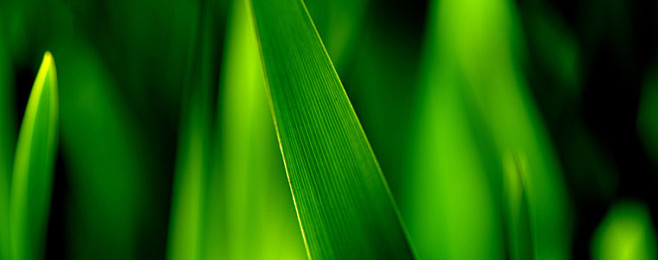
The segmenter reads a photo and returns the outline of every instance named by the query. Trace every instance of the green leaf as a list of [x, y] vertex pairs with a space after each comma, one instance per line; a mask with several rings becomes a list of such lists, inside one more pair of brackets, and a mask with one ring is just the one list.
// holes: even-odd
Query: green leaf
[[200, 25], [192, 58], [187, 75], [182, 113], [173, 190], [167, 259], [202, 259], [203, 231], [203, 219], [205, 208], [206, 174], [209, 170], [210, 142], [210, 132], [212, 124], [212, 100], [211, 90], [214, 85], [210, 77], [212, 75], [210, 61], [213, 56], [212, 49], [213, 16], [209, 13], [213, 8], [207, 5], [203, 5]]
[[369, 0], [305, 0], [304, 2], [308, 9], [318, 32], [322, 38], [325, 45], [334, 65], [340, 71], [348, 61], [347, 59], [354, 51], [354, 46], [357, 42], [356, 36], [362, 31], [361, 28], [365, 22], [365, 18], [368, 8]]
[[658, 115], [658, 64], [656, 64], [645, 80], [642, 92], [640, 105], [638, 111], [637, 127], [645, 147], [649, 155], [653, 159], [654, 167], [658, 167], [658, 117], [655, 116]]
[[[568, 199], [558, 162], [522, 73], [522, 38], [514, 4], [507, 0], [480, 1], [476, 0], [448, 1], [434, 0], [431, 4], [428, 32], [428, 44], [424, 88], [421, 96], [413, 170], [407, 188], [412, 191], [404, 212], [410, 216], [410, 234], [417, 244], [420, 257], [447, 259], [486, 259], [505, 258], [504, 241], [498, 239], [503, 232], [501, 216], [517, 222], [506, 231], [516, 233], [510, 235], [510, 258], [524, 258], [528, 255], [538, 259], [566, 259], [570, 251], [570, 236]], [[523, 166], [522, 179], [507, 177], [504, 168], [517, 167], [509, 158]], [[510, 186], [511, 182], [518, 182], [524, 185]], [[500, 187], [505, 177], [507, 186]], [[506, 208], [518, 208], [506, 212]]]
[[409, 193], [403, 204], [403, 215], [408, 218], [410, 236], [414, 240], [419, 258], [436, 259], [503, 259], [504, 255], [500, 214], [496, 199], [496, 184], [501, 182], [500, 176], [493, 175], [497, 172], [489, 168], [477, 132], [483, 130], [474, 125], [468, 108], [472, 105], [467, 98], [464, 84], [465, 80], [455, 54], [458, 49], [444, 48], [445, 42], [465, 33], [460, 31], [453, 34], [449, 30], [458, 31], [454, 28], [457, 24], [450, 19], [464, 19], [468, 16], [457, 16], [469, 8], [469, 2], [430, 1], [424, 60], [418, 104], [418, 110], [415, 120], [410, 170], [407, 179], [406, 189]]
[[[474, 116], [472, 120], [481, 123], [482, 127], [477, 129], [480, 135], [487, 136], [492, 144], [492, 150], [481, 149], [484, 158], [496, 158], [503, 162], [508, 154], [515, 154], [524, 159], [527, 166], [524, 180], [531, 234], [533, 256], [538, 259], [567, 259], [570, 252], [570, 229], [569, 202], [560, 167], [541, 117], [524, 77], [522, 67], [523, 43], [515, 6], [510, 1], [501, 0], [482, 2], [475, 0], [464, 1], [440, 1], [438, 9], [438, 28], [443, 66], [449, 68], [463, 92], [466, 106]], [[489, 167], [488, 172], [491, 179], [496, 179], [501, 167]]]
[[213, 157], [214, 165], [208, 180], [206, 216], [204, 224], [204, 259], [307, 259], [306, 254], [283, 164], [281, 158], [265, 92], [260, 56], [252, 17], [247, 7], [247, 0], [234, 0], [232, 6], [226, 34], [218, 100], [216, 137]]
[[[132, 111], [128, 109], [118, 92], [118, 85], [100, 55], [89, 45], [82, 41], [73, 40], [54, 45], [52, 51], [58, 55], [58, 81], [64, 88], [59, 89], [60, 107], [60, 122], [62, 157], [66, 164], [68, 192], [66, 204], [71, 206], [66, 208], [66, 251], [68, 259], [92, 259], [102, 255], [107, 259], [136, 259], [139, 254], [145, 254], [143, 244], [150, 243], [164, 244], [164, 232], [150, 237], [154, 223], [162, 223], [159, 217], [166, 214], [159, 213], [153, 195], [157, 189], [163, 189], [156, 180], [148, 179], [154, 170], [145, 136]], [[150, 236], [147, 242], [139, 236]]]
[[57, 149], [58, 119], [58, 101], [56, 72], [54, 62], [50, 52], [46, 52], [34, 84], [28, 103], [18, 139], [11, 191], [10, 214], [11, 244], [13, 259], [42, 259], [45, 247], [45, 241], [50, 205], [50, 200], [55, 157]]
[[420, 108], [416, 120], [412, 158], [406, 188], [409, 194], [403, 205], [403, 216], [407, 217], [410, 237], [415, 243], [419, 258], [436, 259], [503, 259], [500, 222], [493, 188], [487, 177], [487, 168], [479, 149], [479, 143], [474, 134], [477, 128], [469, 124], [467, 105], [464, 101], [462, 90], [451, 72], [444, 70], [426, 73], [428, 78], [420, 96]]
[[326, 259], [378, 259], [387, 258], [402, 259], [413, 258], [413, 254], [400, 221], [397, 210], [370, 145], [303, 2], [298, 0], [252, 0], [252, 7], [260, 45], [270, 102], [282, 154], [308, 253], [311, 258]]
[[207, 116], [209, 111], [205, 98], [211, 96], [203, 92], [201, 88], [192, 87], [194, 90], [188, 100], [188, 107], [184, 110], [185, 115], [181, 121], [181, 130], [174, 183], [172, 207], [170, 226], [168, 259], [200, 259], [201, 234], [205, 187], [205, 181], [204, 174], [207, 170], [208, 162], [208, 147], [209, 127], [207, 123], [211, 122]]
[[11, 62], [7, 45], [4, 28], [0, 27], [0, 126], [0, 164], [0, 259], [10, 259], [9, 232], [9, 198], [13, 155], [15, 147], [15, 134], [14, 111], [13, 88]]
[[503, 185], [503, 196], [504, 198], [502, 215], [506, 221], [507, 233], [507, 238], [509, 253], [509, 259], [515, 260], [526, 259], [532, 259], [533, 256], [532, 245], [533, 240], [531, 235], [528, 198], [526, 189], [527, 185], [527, 159], [519, 154], [511, 154], [504, 157], [503, 166], [504, 170]]
[[632, 201], [622, 201], [615, 204], [594, 233], [591, 248], [591, 253], [592, 259], [601, 260], [643, 260], [656, 259], [657, 254], [656, 249], [657, 245], [651, 218], [648, 208], [644, 204]]

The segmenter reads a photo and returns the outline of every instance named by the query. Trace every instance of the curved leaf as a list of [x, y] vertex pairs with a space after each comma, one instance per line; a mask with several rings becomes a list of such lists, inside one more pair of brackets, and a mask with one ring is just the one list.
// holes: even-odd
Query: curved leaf
[[18, 138], [11, 191], [10, 212], [11, 247], [13, 259], [42, 259], [45, 247], [45, 240], [50, 204], [53, 174], [57, 143], [58, 125], [58, 101], [56, 72], [54, 63], [51, 53], [46, 51], [30, 96]]

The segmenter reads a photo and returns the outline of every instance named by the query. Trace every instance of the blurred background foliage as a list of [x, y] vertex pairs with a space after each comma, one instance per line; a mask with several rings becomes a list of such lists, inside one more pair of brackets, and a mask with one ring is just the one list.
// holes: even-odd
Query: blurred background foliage
[[[437, 0], [421, 1], [364, 0], [304, 0], [367, 135], [400, 210], [417, 257], [424, 259], [532, 259], [655, 259], [655, 231], [658, 200], [658, 3], [654, 1]], [[4, 0], [0, 2], [0, 193], [8, 195], [18, 129], [42, 55], [50, 49], [57, 63], [60, 106], [60, 140], [45, 253], [48, 258], [85, 259], [151, 259], [195, 257], [213, 259], [304, 259], [306, 255], [267, 102], [253, 22], [247, 4], [239, 0], [168, 1]], [[0, 196], [0, 220], [6, 217], [7, 196]], [[0, 245], [9, 239], [5, 232], [0, 232]], [[5, 259], [7, 248], [0, 247], [0, 258]]]

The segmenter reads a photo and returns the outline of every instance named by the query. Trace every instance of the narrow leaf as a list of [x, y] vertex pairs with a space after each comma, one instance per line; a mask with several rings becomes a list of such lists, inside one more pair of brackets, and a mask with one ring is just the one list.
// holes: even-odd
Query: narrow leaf
[[58, 104], [56, 72], [54, 62], [50, 52], [46, 52], [34, 84], [28, 103], [18, 138], [11, 191], [10, 214], [11, 244], [13, 259], [41, 259], [44, 255], [46, 231], [49, 213], [53, 174], [57, 143], [58, 123]]
[[509, 259], [515, 260], [526, 259], [532, 259], [533, 253], [532, 238], [530, 230], [529, 208], [526, 188], [527, 170], [527, 163], [525, 158], [519, 154], [513, 154], [505, 156], [503, 164], [504, 169], [503, 186], [504, 199], [502, 216], [506, 219], [508, 248], [509, 252]]
[[227, 26], [218, 100], [216, 137], [213, 157], [214, 167], [208, 180], [206, 216], [204, 224], [204, 259], [306, 259], [306, 254], [283, 164], [281, 159], [275, 132], [270, 113], [263, 81], [260, 56], [252, 17], [245, 0], [233, 0]]
[[658, 64], [655, 64], [656, 68], [652, 68], [651, 72], [645, 80], [644, 86], [642, 92], [640, 105], [638, 111], [637, 127], [645, 147], [649, 155], [653, 160], [655, 167], [658, 167], [657, 162], [658, 164], [658, 117], [655, 115], [658, 115]]
[[410, 170], [407, 176], [406, 189], [409, 193], [403, 205], [403, 215], [409, 219], [409, 233], [414, 242], [419, 258], [436, 259], [504, 259], [503, 242], [500, 238], [502, 231], [495, 186], [500, 181], [487, 166], [486, 158], [482, 153], [482, 143], [477, 137], [478, 130], [482, 131], [469, 120], [471, 103], [465, 98], [464, 83], [466, 79], [462, 78], [453, 49], [444, 47], [446, 41], [464, 33], [451, 33], [450, 29], [456, 25], [448, 14], [460, 14], [469, 7], [446, 1], [431, 1], [429, 9], [423, 72], [418, 101], [418, 112], [415, 119]]
[[153, 170], [145, 137], [131, 111], [126, 108], [117, 92], [117, 84], [99, 54], [86, 43], [79, 41], [70, 41], [54, 47], [54, 51], [59, 54], [58, 82], [66, 88], [59, 89], [62, 155], [67, 167], [69, 193], [66, 204], [71, 206], [67, 208], [67, 254], [69, 259], [92, 259], [102, 255], [108, 259], [135, 259], [145, 249], [139, 247], [144, 242], [165, 244], [160, 237], [150, 236], [148, 242], [138, 236], [149, 236], [155, 223], [162, 223], [155, 217], [160, 215], [152, 197], [158, 187], [153, 180], [146, 179]]
[[202, 8], [201, 21], [196, 40], [196, 45], [193, 49], [192, 62], [188, 67], [181, 121], [176, 168], [172, 198], [171, 216], [169, 230], [168, 259], [201, 259], [202, 249], [203, 222], [206, 188], [206, 174], [209, 164], [209, 148], [210, 140], [212, 101], [210, 93], [211, 89], [214, 85], [210, 77], [212, 75], [210, 63], [212, 55], [212, 20], [213, 16], [209, 13], [213, 8], [203, 4]]
[[13, 104], [13, 92], [12, 75], [10, 57], [5, 34], [0, 26], [0, 127], [0, 157], [0, 259], [10, 259], [9, 232], [9, 198], [13, 155], [15, 147], [15, 129]]
[[310, 257], [322, 259], [381, 259], [385, 258], [402, 259], [413, 258], [412, 252], [399, 218], [397, 210], [370, 145], [303, 2], [298, 0], [252, 0], [252, 7], [259, 40], [270, 101], [279, 141], [305, 242]]
[[[560, 168], [542, 121], [522, 73], [522, 39], [515, 6], [510, 0], [481, 1], [477, 0], [449, 1], [432, 1], [432, 14], [428, 34], [430, 46], [428, 55], [427, 88], [422, 96], [425, 116], [421, 114], [419, 123], [431, 127], [427, 122], [436, 121], [436, 128], [422, 130], [426, 135], [419, 142], [419, 153], [429, 154], [425, 161], [418, 160], [416, 166], [420, 177], [408, 187], [421, 183], [426, 184], [425, 195], [412, 197], [418, 204], [410, 207], [426, 217], [422, 221], [411, 221], [410, 232], [414, 241], [418, 241], [419, 257], [441, 258], [449, 250], [451, 259], [503, 257], [502, 242], [495, 239], [500, 233], [500, 180], [504, 177], [502, 163], [509, 154], [524, 159], [523, 191], [528, 209], [528, 227], [519, 229], [518, 237], [530, 236], [530, 254], [537, 259], [566, 259], [570, 251], [569, 203]], [[429, 229], [426, 225], [435, 225], [431, 216], [440, 212], [454, 213], [450, 223], [443, 224], [453, 231], [439, 234], [440, 228]], [[449, 180], [459, 180], [464, 189], [454, 189], [468, 195], [458, 199], [439, 198], [445, 187], [453, 188], [457, 185]], [[438, 188], [426, 183], [423, 177], [436, 179], [442, 186]], [[424, 170], [424, 163], [438, 170], [436, 175]], [[440, 157], [430, 162], [432, 151], [440, 152]], [[469, 147], [460, 145], [462, 138], [470, 141]], [[490, 252], [472, 250], [470, 248], [488, 248]], [[480, 256], [464, 257], [464, 252]], [[454, 172], [446, 164], [454, 164]], [[459, 171], [462, 167], [472, 172]], [[444, 198], [453, 193], [443, 193]], [[474, 168], [478, 162], [482, 168]], [[437, 199], [431, 200], [432, 192]], [[475, 228], [471, 223], [482, 225]], [[447, 203], [433, 203], [443, 200]], [[471, 212], [479, 212], [475, 217]]]

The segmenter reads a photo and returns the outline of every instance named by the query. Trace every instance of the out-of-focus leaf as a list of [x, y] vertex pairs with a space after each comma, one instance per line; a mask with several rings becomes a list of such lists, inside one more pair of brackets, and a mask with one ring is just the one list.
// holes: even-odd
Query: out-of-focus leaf
[[252, 0], [252, 7], [261, 50], [268, 92], [279, 141], [305, 242], [310, 258], [330, 259], [359, 258], [363, 259], [388, 258], [403, 259], [412, 258], [413, 254], [400, 221], [397, 210], [372, 150], [326, 51], [302, 1], [296, 0]]
[[658, 70], [654, 69], [653, 74], [649, 75], [645, 83], [641, 97], [641, 101], [638, 113], [637, 125], [640, 134], [643, 139], [643, 143], [654, 162], [658, 162], [658, 85]]
[[500, 238], [499, 215], [493, 189], [488, 181], [486, 166], [480, 154], [474, 132], [478, 130], [469, 124], [467, 109], [463, 91], [450, 68], [442, 68], [437, 72], [432, 71], [445, 63], [427, 65], [426, 83], [421, 90], [422, 96], [417, 116], [416, 131], [410, 170], [408, 177], [405, 201], [401, 202], [403, 206], [403, 215], [408, 222], [410, 237], [416, 247], [419, 258], [438, 259], [502, 259], [502, 242]]
[[11, 189], [10, 215], [11, 249], [12, 259], [40, 259], [44, 258], [46, 233], [50, 206], [51, 191], [58, 136], [58, 104], [57, 81], [55, 66], [51, 53], [46, 51], [30, 95], [18, 138]]
[[504, 169], [503, 184], [504, 201], [503, 202], [503, 214], [507, 228], [507, 240], [510, 259], [516, 260], [529, 259], [533, 259], [532, 240], [529, 215], [528, 211], [530, 206], [528, 202], [526, 186], [527, 175], [527, 163], [525, 157], [519, 154], [509, 154], [504, 158], [503, 165]]
[[226, 37], [219, 95], [218, 120], [216, 139], [213, 156], [215, 164], [208, 182], [208, 193], [206, 210], [204, 243], [205, 259], [306, 259], [306, 253], [280, 154], [266, 96], [257, 41], [251, 15], [244, 0], [234, 0], [232, 6]]
[[468, 0], [459, 2], [444, 1], [439, 8], [440, 12], [441, 43], [450, 66], [456, 69], [455, 74], [463, 77], [461, 82], [469, 106], [475, 115], [475, 120], [483, 122], [483, 129], [491, 138], [495, 150], [488, 152], [486, 157], [498, 157], [501, 162], [507, 154], [517, 154], [525, 159], [527, 165], [525, 179], [529, 211], [530, 225], [534, 257], [538, 259], [564, 259], [569, 257], [570, 251], [569, 205], [560, 167], [555, 156], [541, 118], [535, 106], [532, 95], [528, 91], [522, 72], [520, 57], [523, 49], [516, 12], [511, 1], [505, 0], [490, 1]]
[[314, 23], [319, 34], [322, 38], [333, 63], [339, 71], [349, 59], [349, 55], [354, 51], [353, 48], [358, 34], [364, 22], [369, 0], [304, 0], [310, 14], [313, 19]]
[[151, 158], [145, 147], [144, 138], [132, 116], [116, 93], [116, 86], [113, 79], [96, 52], [83, 42], [68, 41], [56, 46], [53, 51], [59, 56], [59, 81], [64, 88], [60, 89], [62, 148], [63, 155], [69, 175], [68, 184], [70, 191], [67, 201], [67, 246], [66, 253], [70, 259], [93, 259], [101, 257], [109, 259], [138, 259], [146, 255], [156, 258], [162, 258], [164, 249], [159, 257], [146, 254], [152, 254], [139, 246], [165, 240], [150, 233], [154, 224], [159, 222], [154, 215], [156, 207], [152, 195], [156, 189], [167, 189], [153, 184], [145, 179], [151, 168]]
[[0, 157], [0, 259], [10, 259], [9, 210], [9, 199], [13, 156], [15, 147], [15, 129], [13, 104], [14, 106], [13, 94], [12, 71], [10, 65], [10, 59], [9, 50], [5, 40], [5, 33], [4, 28], [0, 22], [0, 127]]
[[413, 173], [408, 187], [417, 194], [409, 203], [410, 233], [417, 245], [419, 257], [458, 259], [466, 258], [479, 259], [503, 258], [502, 244], [499, 238], [500, 230], [501, 181], [503, 174], [503, 162], [509, 156], [524, 158], [523, 190], [527, 200], [529, 225], [519, 230], [518, 238], [529, 232], [531, 239], [531, 255], [538, 259], [568, 259], [569, 247], [568, 202], [560, 170], [532, 99], [521, 75], [519, 27], [511, 0], [482, 1], [476, 0], [454, 1], [438, 1], [433, 2], [428, 34], [427, 67], [425, 73], [428, 87], [422, 95], [421, 110], [418, 121], [420, 125]]
[[657, 259], [656, 249], [657, 245], [653, 227], [651, 223], [651, 217], [648, 210], [643, 204], [636, 202], [625, 201], [620, 202], [613, 206], [594, 234], [592, 242], [591, 253], [592, 259], [601, 260], [642, 260]]
[[210, 132], [212, 125], [212, 102], [211, 88], [215, 86], [211, 78], [211, 60], [214, 56], [212, 47], [213, 17], [211, 11], [214, 7], [206, 5], [211, 1], [207, 1], [202, 9], [201, 21], [196, 40], [196, 48], [194, 48], [184, 91], [184, 98], [180, 124], [176, 169], [173, 186], [171, 214], [169, 230], [168, 259], [202, 259], [203, 233], [203, 219], [205, 210], [206, 180], [206, 174], [209, 170], [209, 162], [211, 138]]
[[[421, 29], [408, 30], [411, 28], [394, 26], [399, 20], [390, 20], [379, 16], [375, 19], [371, 17], [359, 22], [364, 23], [354, 38], [355, 42], [350, 55], [345, 56], [345, 65], [342, 69], [335, 63], [345, 89], [359, 117], [361, 124], [368, 135], [368, 139], [375, 153], [394, 198], [399, 201], [405, 195], [401, 188], [405, 186], [404, 180], [408, 173], [407, 164], [412, 155], [408, 151], [412, 137], [412, 123], [417, 102], [415, 96], [419, 88], [418, 79], [423, 34]], [[381, 7], [382, 1], [373, 2], [373, 8], [367, 8], [371, 11]], [[326, 46], [333, 63], [335, 60], [331, 48]], [[309, 10], [315, 24], [315, 17], [313, 11]], [[328, 39], [320, 32], [324, 43]]]
[[[463, 73], [456, 63], [454, 54], [456, 50], [445, 47], [446, 36], [454, 37], [448, 32], [455, 23], [445, 19], [459, 13], [455, 8], [469, 8], [465, 6], [452, 6], [446, 1], [431, 1], [427, 29], [424, 65], [416, 119], [413, 151], [406, 189], [406, 200], [402, 202], [403, 215], [408, 222], [410, 235], [420, 258], [439, 259], [503, 259], [502, 232], [495, 185], [500, 182], [502, 175], [490, 170], [483, 154], [483, 145], [477, 137], [481, 130], [473, 125], [469, 111], [470, 104], [465, 91]], [[491, 178], [496, 180], [492, 185]]]
[[581, 71], [579, 70], [580, 66], [580, 59], [576, 41], [574, 36], [565, 23], [557, 14], [544, 4], [538, 2], [536, 7], [529, 7], [525, 13], [529, 28], [525, 31], [528, 33], [528, 46], [532, 55], [536, 56], [538, 66], [546, 71], [558, 84], [554, 84], [547, 86], [552, 91], [562, 94], [563, 98], [580, 94], [581, 89], [579, 85]]

